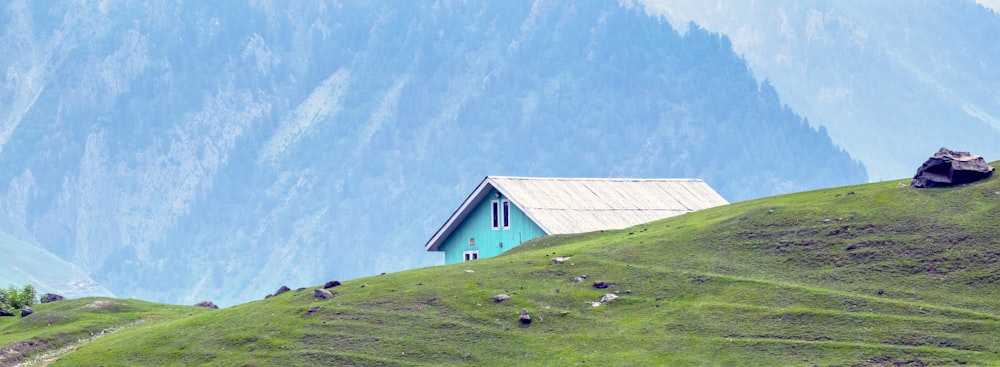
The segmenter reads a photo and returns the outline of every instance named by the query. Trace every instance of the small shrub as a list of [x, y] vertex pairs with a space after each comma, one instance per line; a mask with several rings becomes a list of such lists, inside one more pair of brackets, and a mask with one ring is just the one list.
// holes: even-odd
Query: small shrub
[[14, 310], [20, 309], [23, 306], [29, 306], [37, 303], [37, 293], [34, 287], [29, 284], [25, 284], [20, 290], [12, 285], [6, 289], [0, 289], [0, 309], [5, 307]]

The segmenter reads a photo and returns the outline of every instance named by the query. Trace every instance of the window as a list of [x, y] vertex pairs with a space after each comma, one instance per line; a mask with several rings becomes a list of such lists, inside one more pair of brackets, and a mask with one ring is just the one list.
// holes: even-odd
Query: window
[[510, 204], [508, 200], [502, 200], [502, 229], [509, 229], [510, 225], [509, 215], [510, 213]]
[[500, 229], [500, 217], [499, 219], [500, 210], [499, 205], [501, 204], [496, 200], [491, 201], [491, 213], [492, 213], [491, 217], [492, 229], [495, 230]]
[[469, 261], [478, 259], [479, 251], [477, 250], [470, 250], [468, 251], [464, 251], [463, 254], [464, 260], [462, 261]]

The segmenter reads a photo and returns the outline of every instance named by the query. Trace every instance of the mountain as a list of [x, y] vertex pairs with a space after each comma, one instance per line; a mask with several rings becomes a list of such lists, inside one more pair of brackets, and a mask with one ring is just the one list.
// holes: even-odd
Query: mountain
[[14, 287], [20, 289], [21, 285], [32, 284], [36, 289], [53, 290], [58, 290], [60, 295], [72, 298], [87, 296], [93, 296], [114, 297], [115, 295], [98, 284], [78, 267], [40, 248], [5, 235], [0, 234], [0, 253], [6, 254], [0, 263], [0, 287], [5, 288]]
[[0, 92], [0, 231], [75, 264], [111, 292], [155, 301], [190, 304], [207, 299], [224, 306], [262, 297], [283, 284], [309, 284], [441, 263], [441, 255], [424, 253], [422, 244], [485, 175], [702, 178], [730, 201], [867, 181], [864, 167], [832, 142], [828, 134], [785, 106], [771, 84], [754, 79], [744, 60], [733, 52], [729, 38], [695, 27], [683, 35], [636, 4], [553, 1], [491, 3], [419, 1], [398, 3], [109, 1], [99, 3], [14, 1], [0, 12], [4, 25], [0, 62], [6, 77]]
[[1000, 55], [1000, 13], [971, 1], [914, 1], [896, 0], [868, 2], [763, 0], [759, 1], [679, 1], [646, 0], [650, 13], [666, 17], [681, 31], [692, 21], [711, 31], [726, 34], [732, 41], [735, 51], [746, 59], [757, 78], [769, 80], [787, 103], [817, 126], [825, 127], [835, 143], [863, 162], [871, 179], [880, 180], [913, 175], [920, 162], [941, 147], [974, 152], [992, 160], [1000, 156], [1000, 102], [1000, 70], [992, 66]]
[[[1000, 324], [997, 208], [1000, 203], [1000, 178], [954, 188], [913, 189], [903, 180], [825, 189], [730, 204], [617, 231], [539, 238], [496, 257], [350, 280], [330, 289], [333, 298], [318, 299], [315, 286], [216, 311], [196, 312], [183, 305], [158, 310], [136, 301], [88, 299], [40, 305], [36, 314], [22, 319], [0, 317], [0, 346], [59, 343], [61, 338], [46, 328], [59, 328], [69, 336], [97, 317], [112, 325], [127, 312], [133, 323], [63, 354], [53, 366], [266, 365], [301, 366], [330, 365], [377, 366], [451, 365], [504, 366], [598, 365], [881, 366], [993, 366], [1000, 363]], [[123, 312], [87, 311], [88, 304], [116, 304]], [[533, 317], [529, 326], [518, 321], [523, 308]], [[569, 257], [557, 265], [553, 257]], [[496, 302], [501, 293], [511, 298]]]

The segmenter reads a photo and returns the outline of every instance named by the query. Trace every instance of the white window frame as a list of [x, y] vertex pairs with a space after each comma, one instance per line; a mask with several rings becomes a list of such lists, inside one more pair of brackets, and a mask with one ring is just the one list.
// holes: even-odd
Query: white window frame
[[479, 257], [479, 250], [465, 250], [467, 251], [463, 251], [463, 262], [465, 262], [478, 259]]
[[499, 230], [501, 225], [501, 221], [500, 214], [501, 216], [500, 200], [491, 200], [491, 230]]
[[501, 226], [503, 230], [508, 230], [510, 227], [510, 204], [509, 200], [502, 200], [500, 205], [501, 217]]

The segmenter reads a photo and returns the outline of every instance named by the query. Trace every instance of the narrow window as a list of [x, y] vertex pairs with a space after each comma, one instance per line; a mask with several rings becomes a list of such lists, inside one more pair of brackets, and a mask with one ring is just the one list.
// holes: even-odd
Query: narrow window
[[502, 200], [502, 221], [503, 229], [509, 229], [510, 225], [510, 220], [509, 216], [510, 212], [510, 203], [506, 200]]
[[493, 200], [491, 203], [492, 213], [491, 217], [492, 225], [492, 230], [496, 230], [500, 228], [499, 207], [499, 201]]

